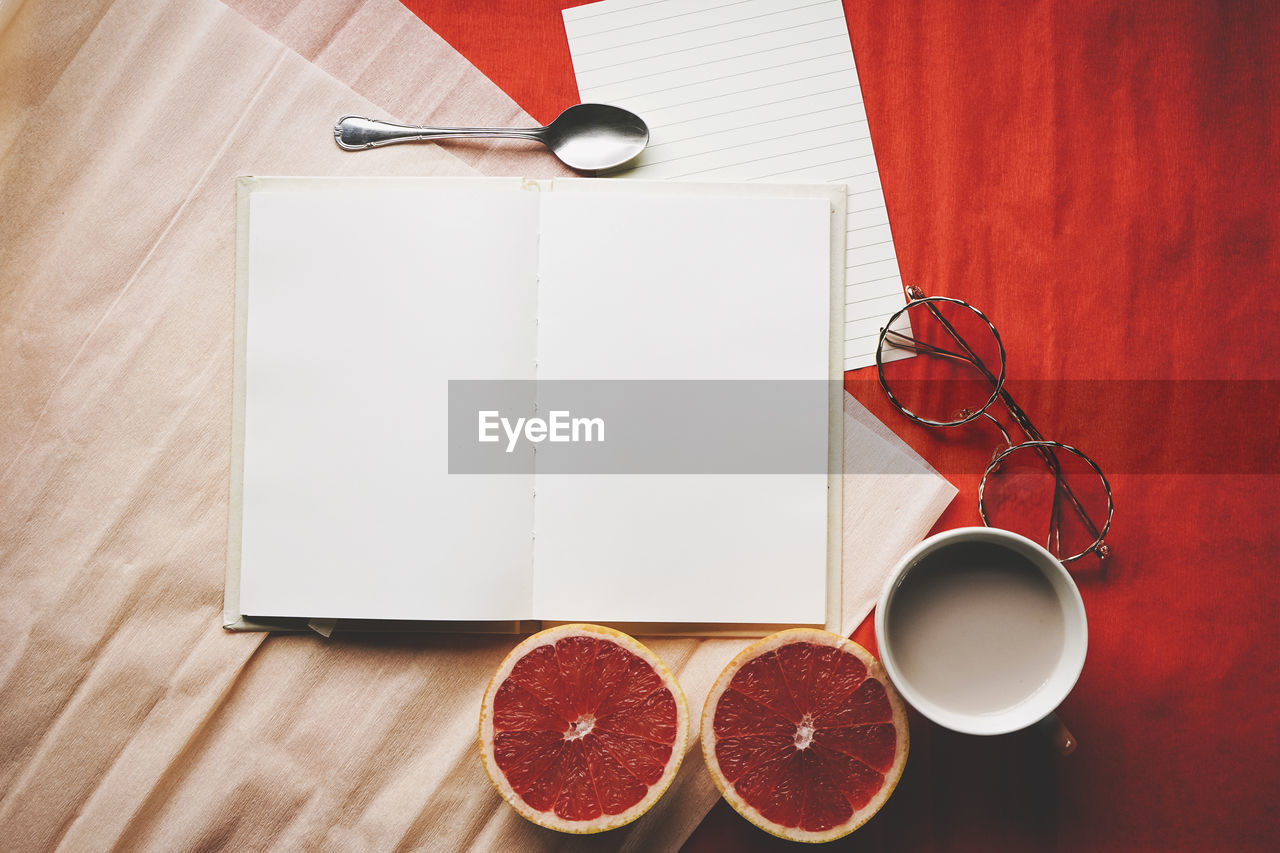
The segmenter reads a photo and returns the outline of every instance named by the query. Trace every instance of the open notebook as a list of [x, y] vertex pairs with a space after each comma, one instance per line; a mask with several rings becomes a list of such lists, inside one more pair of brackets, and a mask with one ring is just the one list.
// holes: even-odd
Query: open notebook
[[394, 620], [471, 627], [577, 619], [685, 632], [785, 624], [834, 625], [838, 614], [844, 188], [821, 185], [668, 184], [578, 179], [543, 181], [497, 178], [241, 178], [239, 186], [235, 412], [226, 627], [251, 630], [314, 620]]

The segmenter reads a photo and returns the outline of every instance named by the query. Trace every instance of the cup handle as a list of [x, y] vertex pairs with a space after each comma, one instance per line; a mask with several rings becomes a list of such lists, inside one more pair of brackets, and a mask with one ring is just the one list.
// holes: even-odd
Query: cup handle
[[1056, 713], [1051, 713], [1038, 723], [1038, 727], [1050, 740], [1059, 754], [1065, 756], [1074, 752], [1079, 743], [1063, 723]]

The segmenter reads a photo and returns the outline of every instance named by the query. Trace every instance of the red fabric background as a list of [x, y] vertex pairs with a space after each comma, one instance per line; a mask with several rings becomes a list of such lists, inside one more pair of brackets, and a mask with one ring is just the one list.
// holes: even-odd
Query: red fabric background
[[[1082, 746], [1065, 761], [1050, 755], [1033, 733], [986, 739], [949, 734], [913, 716], [911, 757], [899, 789], [879, 816], [836, 848], [879, 850], [1275, 850], [1280, 789], [1280, 593], [1280, 465], [1277, 460], [1280, 372], [1280, 6], [1270, 3], [1071, 2], [894, 3], [845, 0], [846, 12], [904, 280], [976, 304], [998, 324], [1009, 354], [1009, 387], [1046, 435], [1084, 448], [1108, 471], [1115, 491], [1114, 558], [1105, 574], [1093, 562], [1077, 572], [1090, 620], [1090, 651], [1081, 681], [1062, 711]], [[544, 122], [578, 99], [563, 29], [557, 0], [447, 3], [404, 2], [536, 117]], [[887, 407], [870, 369], [845, 375], [850, 391], [953, 480], [962, 491], [938, 529], [977, 523], [975, 485], [997, 437], [991, 429], [939, 436], [912, 425]], [[789, 846], [753, 828], [720, 803], [686, 846], [692, 851], [779, 850]]]

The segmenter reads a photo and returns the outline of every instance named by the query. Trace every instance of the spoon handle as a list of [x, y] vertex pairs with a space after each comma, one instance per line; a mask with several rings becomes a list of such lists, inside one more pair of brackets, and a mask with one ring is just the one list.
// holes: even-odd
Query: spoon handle
[[520, 129], [496, 128], [427, 127], [403, 125], [349, 115], [340, 118], [334, 128], [335, 141], [342, 148], [348, 150], [358, 150], [401, 142], [418, 141], [452, 138], [496, 137], [527, 139], [541, 141], [542, 128]]

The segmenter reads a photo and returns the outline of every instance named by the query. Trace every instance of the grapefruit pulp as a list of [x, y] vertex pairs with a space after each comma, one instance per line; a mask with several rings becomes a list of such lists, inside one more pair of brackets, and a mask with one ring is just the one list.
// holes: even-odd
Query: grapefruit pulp
[[879, 662], [860, 646], [836, 634], [812, 629], [792, 629], [773, 634], [753, 644], [732, 660], [713, 685], [704, 708], [701, 731], [704, 756], [712, 776], [725, 799], [743, 816], [771, 834], [797, 841], [822, 842], [845, 836], [866, 822], [886, 801], [902, 773], [908, 750], [908, 731], [904, 707]]
[[542, 826], [566, 832], [589, 833], [612, 829], [633, 821], [649, 809], [668, 787], [683, 758], [688, 736], [688, 717], [685, 699], [673, 675], [653, 652], [626, 634], [601, 626], [574, 623], [545, 630], [525, 639], [504, 660], [485, 691], [480, 720], [480, 748], [486, 770], [502, 797], [524, 817]]

